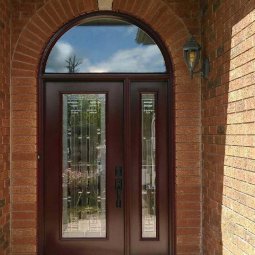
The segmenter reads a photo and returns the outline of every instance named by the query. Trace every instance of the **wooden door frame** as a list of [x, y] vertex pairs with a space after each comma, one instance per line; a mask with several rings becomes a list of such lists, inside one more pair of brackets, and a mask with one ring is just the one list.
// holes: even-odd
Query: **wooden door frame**
[[[169, 247], [170, 255], [176, 254], [176, 242], [175, 195], [175, 123], [173, 75], [171, 61], [165, 46], [157, 33], [156, 33], [142, 22], [133, 17], [125, 14], [121, 14], [109, 11], [103, 11], [81, 16], [64, 25], [51, 39], [45, 48], [40, 64], [38, 72], [38, 114], [37, 118], [38, 122], [37, 138], [38, 144], [38, 164], [37, 187], [38, 214], [37, 227], [38, 231], [37, 246], [39, 255], [44, 255], [44, 212], [45, 208], [44, 203], [44, 159], [43, 155], [44, 147], [44, 123], [45, 113], [44, 109], [45, 105], [44, 100], [45, 96], [44, 83], [51, 81], [63, 81], [67, 82], [72, 80], [84, 82], [101, 81], [109, 82], [114, 81], [121, 81], [124, 85], [124, 119], [128, 120], [124, 125], [124, 142], [126, 149], [130, 144], [130, 133], [127, 126], [130, 119], [130, 106], [129, 108], [131, 82], [144, 81], [166, 81], [168, 84], [167, 90], [168, 118], [168, 160], [169, 178], [168, 182], [169, 198]], [[149, 74], [143, 73], [133, 74], [124, 73], [88, 74], [44, 74], [44, 70], [48, 56], [52, 48], [61, 35], [65, 33], [68, 29], [86, 18], [87, 17], [103, 15], [120, 17], [140, 27], [151, 36], [160, 48], [165, 60], [167, 71], [166, 73], [155, 73]], [[125, 248], [125, 255], [129, 255], [129, 236], [125, 234], [125, 243], [128, 245]], [[124, 168], [128, 168], [128, 162], [127, 158], [130, 156], [128, 151], [124, 151]], [[128, 218], [125, 217], [125, 233], [130, 231], [126, 229], [129, 225]], [[127, 192], [125, 192], [125, 201], [129, 204], [130, 199]], [[126, 206], [124, 214], [128, 216], [130, 206]]]

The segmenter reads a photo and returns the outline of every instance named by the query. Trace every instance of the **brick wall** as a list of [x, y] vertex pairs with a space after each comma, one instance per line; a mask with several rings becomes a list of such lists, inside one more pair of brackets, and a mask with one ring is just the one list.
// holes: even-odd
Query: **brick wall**
[[[255, 198], [255, 148], [254, 134], [255, 110], [255, 61], [254, 42], [255, 24], [255, 0], [202, 0], [201, 4], [202, 24], [202, 39], [205, 53], [210, 57], [212, 71], [208, 80], [202, 82], [203, 166], [203, 254], [254, 254], [255, 241]], [[12, 231], [11, 240], [12, 254], [36, 254], [37, 202], [37, 165], [36, 161], [37, 147], [37, 68], [42, 51], [49, 38], [65, 23], [84, 12], [90, 12], [97, 9], [96, 0], [82, 0], [70, 1], [52, 0], [48, 1], [40, 0], [12, 0], [11, 34], [12, 44], [12, 70], [11, 95], [12, 99], [11, 108], [12, 119], [11, 123], [12, 137], [11, 151], [12, 161]], [[199, 1], [189, 0], [141, 0], [137, 1], [125, 0], [113, 0], [113, 10], [128, 13], [144, 21], [157, 31], [167, 46], [172, 59], [174, 72], [174, 87], [176, 138], [176, 206], [177, 254], [199, 254], [201, 234], [200, 227], [201, 212], [200, 137], [201, 118], [199, 77], [190, 80], [182, 58], [182, 46], [191, 33], [199, 40], [200, 34], [199, 13]], [[9, 61], [9, 41], [10, 37], [9, 6], [7, 0], [0, 0], [0, 112], [0, 136], [1, 140], [0, 155], [0, 254], [8, 254], [9, 224]]]
[[200, 25], [200, 5], [198, 0], [182, 0], [184, 1], [176, 0], [164, 0], [175, 14], [180, 18], [187, 28], [190, 34], [193, 35], [200, 37], [201, 32]]
[[203, 254], [255, 254], [255, 1], [229, 1], [225, 0], [211, 1], [201, 1], [202, 15], [202, 34], [205, 51], [210, 58], [212, 71], [208, 80], [203, 82], [202, 87], [203, 156]]
[[10, 95], [9, 91], [10, 81], [10, 16], [9, 1], [5, 0], [1, 0], [0, 3], [0, 71], [0, 254], [3, 255], [9, 254], [9, 246], [10, 224], [10, 203], [9, 186], [9, 182], [10, 160], [9, 161], [10, 151]]
[[[13, 51], [12, 64], [12, 84], [11, 92], [12, 100], [12, 119], [11, 123], [12, 137], [12, 146], [11, 150], [12, 156], [12, 225], [11, 246], [13, 255], [21, 254], [32, 255], [37, 253], [36, 241], [37, 235], [37, 184], [36, 180], [37, 174], [37, 163], [36, 159], [37, 145], [37, 67], [43, 50], [49, 39], [62, 25], [80, 14], [97, 10], [96, 0], [82, 0], [70, 1], [52, 0], [48, 1], [38, 0], [28, 0], [24, 1], [14, 0], [12, 10], [12, 47]], [[137, 1], [125, 0], [113, 0], [113, 10], [128, 13], [142, 20], [158, 32], [168, 49], [172, 60], [174, 72], [174, 91], [176, 136], [176, 210], [177, 254], [195, 255], [200, 254], [201, 244], [201, 176], [200, 172], [201, 152], [200, 148], [201, 138], [200, 78], [196, 77], [191, 80], [183, 60], [182, 47], [192, 33], [200, 40], [199, 8], [198, 1], [188, 0], [141, 0]]]
[[26, 24], [29, 18], [43, 5], [45, 1], [43, 0], [28, 0], [24, 1], [16, 0], [12, 0], [11, 3], [12, 11], [11, 15], [12, 31], [12, 53], [22, 30]]

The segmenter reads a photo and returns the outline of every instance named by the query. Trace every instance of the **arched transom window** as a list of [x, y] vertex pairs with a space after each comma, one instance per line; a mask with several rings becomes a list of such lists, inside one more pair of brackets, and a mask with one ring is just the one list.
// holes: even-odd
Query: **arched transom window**
[[70, 29], [60, 37], [52, 49], [50, 53], [46, 64], [45, 73], [166, 73], [166, 67], [164, 58], [158, 46], [154, 41], [144, 30], [133, 24], [118, 17], [97, 16], [92, 18], [88, 18]]

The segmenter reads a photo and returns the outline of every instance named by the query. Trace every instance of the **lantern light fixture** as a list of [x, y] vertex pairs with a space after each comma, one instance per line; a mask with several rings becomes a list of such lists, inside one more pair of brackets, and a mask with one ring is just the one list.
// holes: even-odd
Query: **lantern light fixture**
[[191, 77], [192, 78], [193, 78], [193, 74], [200, 73], [202, 78], [208, 78], [208, 75], [210, 71], [210, 66], [209, 59], [206, 57], [204, 58], [202, 62], [201, 69], [197, 71], [195, 71], [195, 69], [199, 62], [201, 53], [201, 47], [196, 41], [194, 37], [192, 36], [185, 44], [183, 47], [184, 60], [189, 70]]

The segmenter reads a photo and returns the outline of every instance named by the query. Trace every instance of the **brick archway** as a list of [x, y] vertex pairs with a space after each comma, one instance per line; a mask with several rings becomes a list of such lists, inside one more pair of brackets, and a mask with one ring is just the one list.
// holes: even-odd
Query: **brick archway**
[[[42, 54], [49, 40], [60, 27], [75, 17], [85, 13], [96, 11], [98, 7], [95, 0], [82, 1], [84, 0], [66, 1], [50, 0], [39, 9], [29, 20], [21, 32], [13, 52], [11, 73], [12, 77], [11, 86], [11, 128], [12, 132], [11, 153], [11, 183], [12, 227], [11, 241], [13, 254], [36, 254], [37, 204], [37, 99], [38, 68]], [[190, 78], [182, 58], [182, 46], [189, 36], [188, 30], [184, 23], [163, 0], [146, 0], [136, 1], [114, 0], [113, 5], [113, 11], [126, 13], [143, 21], [158, 33], [167, 47], [172, 60], [174, 75], [175, 108], [176, 116], [175, 120], [176, 126], [176, 187], [177, 211], [176, 216], [177, 228], [177, 254], [190, 254], [191, 250], [198, 253], [200, 246], [200, 183], [199, 167], [200, 157], [199, 139], [200, 129], [200, 100], [199, 80]], [[187, 203], [191, 199], [195, 200], [191, 206]]]

